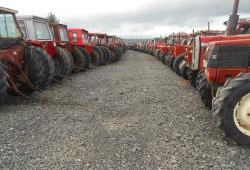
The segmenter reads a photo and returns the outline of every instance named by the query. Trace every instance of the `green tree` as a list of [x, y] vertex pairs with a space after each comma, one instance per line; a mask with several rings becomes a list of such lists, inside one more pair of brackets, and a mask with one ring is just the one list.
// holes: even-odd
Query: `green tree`
[[60, 21], [61, 20], [57, 19], [56, 15], [51, 12], [49, 13], [47, 18], [49, 23], [59, 23]]

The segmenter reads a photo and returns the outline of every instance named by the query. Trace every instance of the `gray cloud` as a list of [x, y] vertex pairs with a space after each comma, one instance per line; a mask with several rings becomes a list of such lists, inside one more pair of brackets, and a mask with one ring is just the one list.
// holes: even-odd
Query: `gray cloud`
[[[133, 11], [124, 11], [116, 13], [111, 13], [113, 12], [102, 14], [97, 16], [95, 15], [82, 18], [75, 18], [71, 16], [68, 18], [63, 18], [63, 20], [68, 21], [71, 25], [80, 26], [84, 26], [88, 29], [93, 30], [101, 30], [105, 32], [112, 32], [112, 30], [117, 30], [121, 29], [123, 25], [127, 25], [132, 26], [126, 31], [128, 35], [131, 32], [136, 32], [140, 33], [154, 28], [154, 26], [160, 26], [162, 25], [172, 27], [181, 27], [185, 25], [200, 25], [207, 22], [210, 18], [219, 16], [228, 15], [230, 14], [232, 10], [233, 0], [211, 0], [207, 1], [199, 0], [177, 0], [173, 1], [163, 0], [155, 0], [154, 2], [147, 4], [142, 4], [139, 10]], [[241, 0], [240, 3], [239, 12], [244, 13], [249, 13], [250, 0]]]

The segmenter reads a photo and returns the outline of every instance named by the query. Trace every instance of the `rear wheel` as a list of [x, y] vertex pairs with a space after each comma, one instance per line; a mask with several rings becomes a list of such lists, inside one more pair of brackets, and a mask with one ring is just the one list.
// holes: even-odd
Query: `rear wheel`
[[187, 71], [186, 61], [184, 60], [183, 59], [179, 66], [180, 71], [180, 75], [186, 80], [188, 80]]
[[92, 62], [94, 62], [96, 66], [98, 66], [102, 64], [104, 59], [104, 55], [103, 52], [100, 47], [96, 46], [94, 46], [93, 52], [94, 50], [97, 55], [97, 59], [96, 57], [95, 61]]
[[175, 58], [176, 57], [170, 56], [169, 59], [169, 67], [173, 70], [174, 70], [173, 66]]
[[114, 62], [119, 61], [119, 60], [121, 57], [121, 55], [118, 49], [119, 48], [113, 47], [108, 48], [111, 50], [112, 56], [112, 60], [110, 61]]
[[187, 75], [188, 79], [193, 87], [196, 87], [196, 83], [197, 71], [193, 71], [191, 68], [187, 67]]
[[[32, 46], [26, 46], [24, 50], [24, 54], [23, 58], [24, 62], [24, 68], [26, 68], [27, 75], [29, 79], [35, 87], [39, 87], [40, 86], [44, 83], [45, 77], [46, 75], [44, 74], [45, 68], [42, 60], [41, 59], [41, 52], [42, 50], [40, 48]], [[36, 90], [34, 89], [30, 89], [28, 85], [27, 84], [22, 86], [21, 91], [22, 91], [27, 94], [29, 94], [34, 91]], [[46, 54], [45, 52], [44, 54]]]
[[75, 64], [73, 71], [76, 72], [84, 71], [86, 70], [85, 66], [86, 64], [86, 60], [84, 56], [80, 50], [76, 47], [72, 47], [72, 54], [74, 61], [74, 66]]
[[100, 57], [99, 53], [95, 50], [94, 49], [91, 55], [92, 57], [92, 63], [94, 66], [98, 66], [100, 62], [99, 63]]
[[110, 49], [104, 46], [102, 47], [106, 50], [107, 56], [107, 61], [106, 61], [108, 65], [111, 61], [111, 59], [112, 55], [110, 50], [108, 50]]
[[170, 55], [166, 54], [165, 60], [165, 64], [169, 66], [170, 59]]
[[42, 89], [46, 89], [52, 81], [54, 77], [55, 68], [55, 64], [53, 60], [49, 54], [43, 49], [39, 47], [35, 47], [39, 54], [40, 58], [41, 62], [42, 61], [44, 69], [43, 74], [44, 75], [43, 78], [42, 82], [41, 82], [39, 87]]
[[72, 68], [71, 60], [69, 55], [65, 50], [60, 47], [56, 47], [57, 52], [54, 58], [55, 66], [55, 78], [60, 80], [64, 78], [65, 77], [69, 76], [71, 72], [71, 66]]
[[106, 51], [103, 47], [104, 46], [98, 46], [102, 52], [103, 56], [103, 59], [101, 64], [105, 65], [106, 63], [107, 65], [107, 61], [108, 55]]
[[213, 101], [213, 107], [212, 111], [217, 121], [218, 126], [224, 129], [226, 136], [232, 139], [237, 143], [241, 145], [245, 145], [250, 146], [250, 114], [249, 116], [250, 110], [250, 73], [243, 73], [233, 79], [229, 79], [223, 86], [218, 89], [217, 94]]
[[1, 62], [0, 65], [0, 104], [2, 104], [6, 101], [7, 95], [7, 90], [9, 86], [8, 81], [8, 74], [5, 67]]
[[84, 67], [86, 68], [90, 68], [89, 67], [91, 64], [91, 57], [87, 51], [84, 47], [79, 46], [78, 48], [84, 56], [85, 58], [85, 60], [86, 62]]
[[196, 80], [196, 88], [200, 95], [201, 100], [204, 105], [209, 109], [213, 108], [212, 107], [212, 96], [211, 89], [208, 87], [207, 82], [204, 71], [202, 71], [198, 73]]
[[173, 65], [173, 69], [177, 74], [177, 75], [181, 76], [180, 71], [180, 65], [181, 61], [185, 60], [184, 59], [184, 55], [183, 54], [179, 56], [174, 60]]

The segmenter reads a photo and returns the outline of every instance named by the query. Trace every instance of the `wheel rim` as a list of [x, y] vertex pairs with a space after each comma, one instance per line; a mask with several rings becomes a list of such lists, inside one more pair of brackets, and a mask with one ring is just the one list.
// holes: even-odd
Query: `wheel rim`
[[244, 134], [248, 136], [250, 136], [250, 93], [249, 93], [243, 97], [236, 105], [234, 109], [234, 120], [235, 124], [240, 131]]

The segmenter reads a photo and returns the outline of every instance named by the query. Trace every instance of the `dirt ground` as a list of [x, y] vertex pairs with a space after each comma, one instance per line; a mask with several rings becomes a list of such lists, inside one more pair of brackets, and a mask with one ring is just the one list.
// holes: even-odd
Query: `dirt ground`
[[85, 169], [150, 169], [154, 170], [169, 169], [249, 169], [250, 165], [250, 150], [233, 144], [228, 144], [221, 130], [216, 127], [211, 114], [202, 104], [195, 89], [159, 61], [151, 56], [139, 52], [128, 51], [119, 62], [77, 74], [72, 75], [72, 80], [64, 80], [63, 85], [53, 84], [41, 94], [36, 94], [27, 99], [20, 97], [10, 97], [7, 103], [0, 108], [0, 169], [46, 169], [72, 169], [76, 170]]

